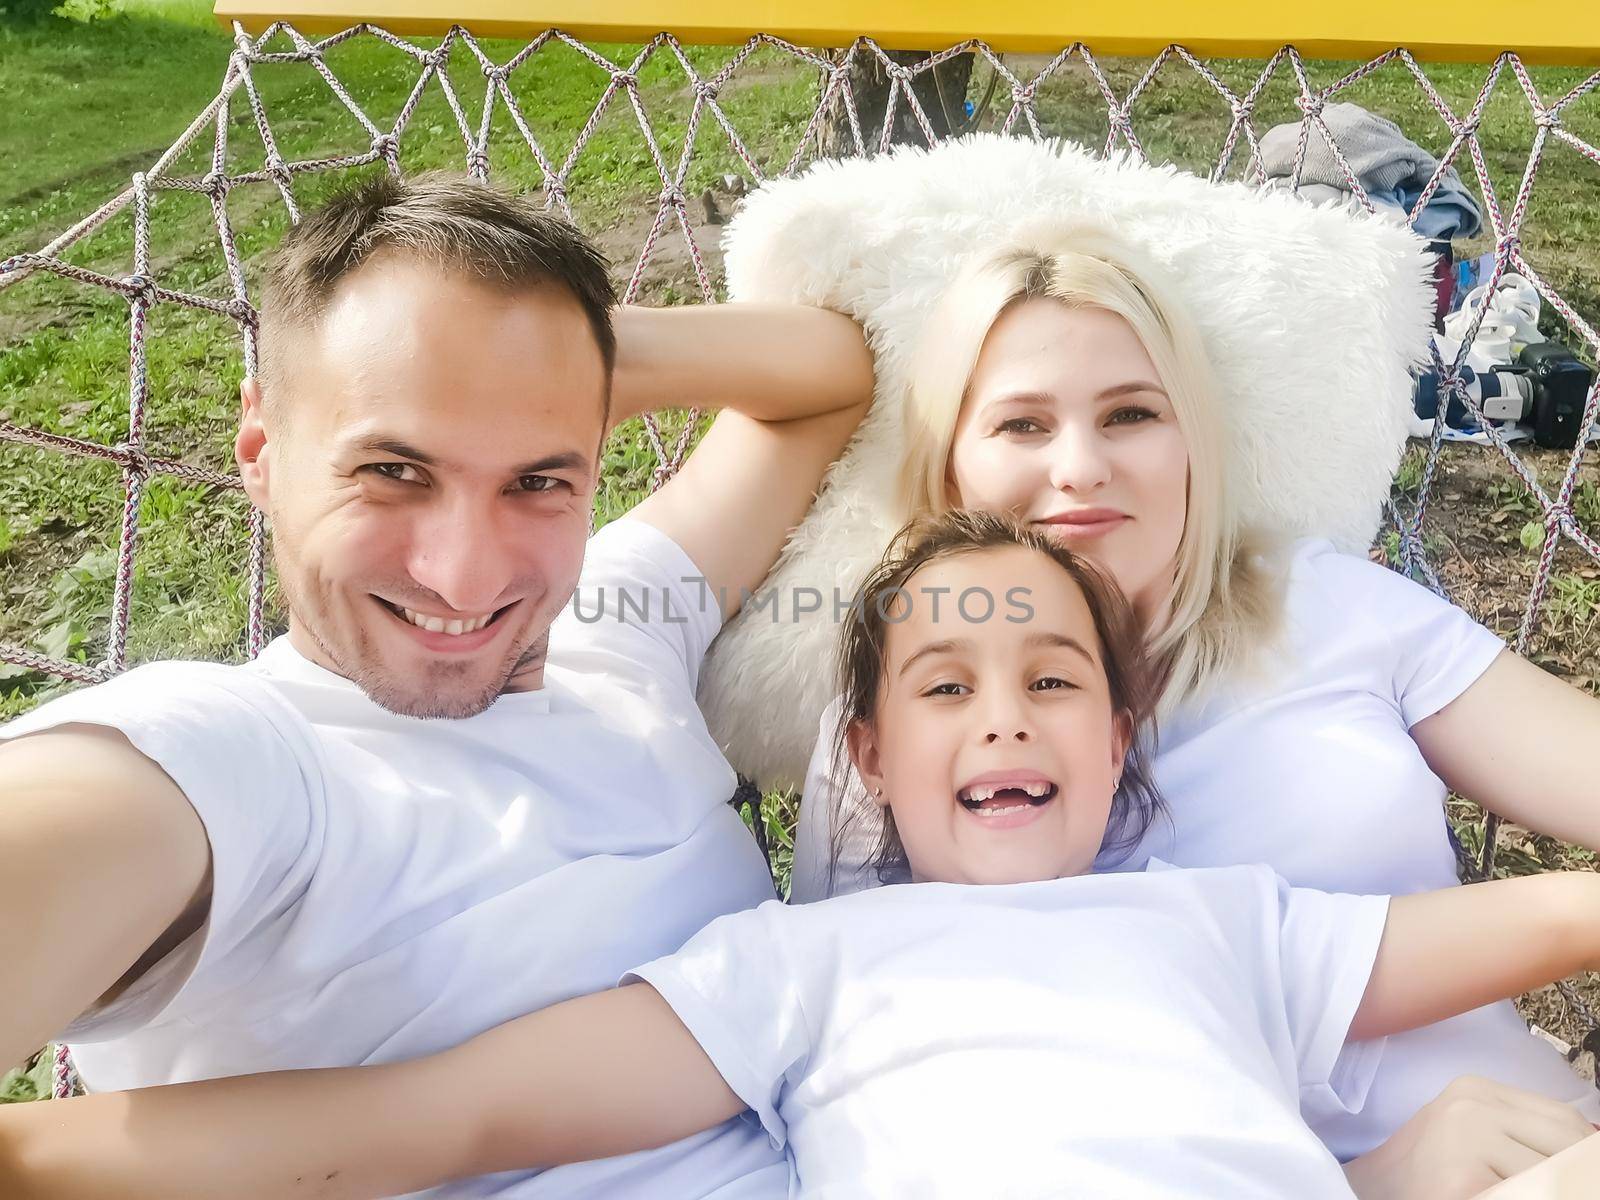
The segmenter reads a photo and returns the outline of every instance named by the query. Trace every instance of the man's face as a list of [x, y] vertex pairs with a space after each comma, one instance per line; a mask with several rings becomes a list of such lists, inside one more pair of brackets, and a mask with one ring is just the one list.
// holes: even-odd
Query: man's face
[[308, 658], [350, 679], [386, 709], [416, 717], [466, 717], [486, 709], [502, 691], [539, 688], [549, 625], [571, 596], [581, 565], [603, 429], [606, 378], [601, 353], [579, 303], [555, 286], [511, 294], [409, 258], [378, 255], [343, 281], [319, 325], [278, 351], [282, 364], [264, 412], [254, 381], [247, 381], [237, 452], [250, 498], [272, 518], [276, 562], [291, 616], [290, 641]]

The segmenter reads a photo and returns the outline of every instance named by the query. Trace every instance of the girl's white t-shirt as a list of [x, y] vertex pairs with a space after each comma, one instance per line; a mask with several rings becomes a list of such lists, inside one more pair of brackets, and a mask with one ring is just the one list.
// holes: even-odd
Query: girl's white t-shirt
[[679, 952], [630, 973], [657, 988], [795, 1169], [791, 1195], [826, 1197], [1110, 1198], [1350, 1198], [1342, 1169], [1305, 1121], [1360, 1103], [1382, 1043], [1345, 1044], [1346, 1032], [1364, 994], [1386, 919], [1388, 900], [1290, 889], [1266, 867], [1144, 871], [1001, 886], [902, 884], [801, 907], [771, 903], [715, 921]]
[[[1264, 862], [1296, 887], [1380, 895], [1407, 894], [1457, 885], [1456, 863], [1444, 812], [1445, 786], [1426, 764], [1408, 729], [1464, 693], [1505, 649], [1501, 640], [1452, 604], [1380, 565], [1337, 552], [1327, 541], [1299, 543], [1290, 563], [1282, 644], [1254, 673], [1164, 724], [1154, 768], [1168, 808], [1132, 855], [1104, 869], [1138, 869], [1152, 857], [1188, 867]], [[1477, 1074], [1578, 1104], [1600, 1120], [1600, 1097], [1547, 1044], [1531, 1035], [1509, 1001], [1391, 1039], [1365, 1102], [1356, 1112], [1327, 1114], [1315, 1128], [1339, 1158], [1354, 1157], [1382, 1142], [1458, 1075]], [[837, 703], [826, 712], [806, 783], [794, 864], [792, 899], [806, 901], [828, 894], [829, 811], [835, 791], [831, 741], [838, 717]], [[836, 894], [874, 885], [865, 868], [866, 838], [845, 838], [832, 889]], [[845, 773], [847, 812], [869, 805], [853, 772]]]

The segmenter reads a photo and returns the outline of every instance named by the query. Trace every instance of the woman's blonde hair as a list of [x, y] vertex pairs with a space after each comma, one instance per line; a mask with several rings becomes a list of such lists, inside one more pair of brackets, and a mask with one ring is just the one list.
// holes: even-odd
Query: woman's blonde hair
[[913, 372], [906, 413], [906, 456], [901, 475], [901, 521], [952, 508], [949, 460], [960, 414], [982, 346], [995, 321], [1014, 303], [1045, 297], [1075, 308], [1101, 308], [1124, 319], [1143, 345], [1168, 396], [1187, 445], [1189, 464], [1186, 516], [1171, 586], [1147, 635], [1148, 648], [1162, 675], [1161, 715], [1241, 667], [1276, 631], [1282, 605], [1281, 558], [1275, 540], [1243, 526], [1227, 480], [1227, 439], [1210, 366], [1200, 335], [1179, 298], [1162, 284], [1160, 272], [1137, 251], [1103, 232], [1093, 231], [1033, 240], [978, 256], [960, 273], [931, 316]]

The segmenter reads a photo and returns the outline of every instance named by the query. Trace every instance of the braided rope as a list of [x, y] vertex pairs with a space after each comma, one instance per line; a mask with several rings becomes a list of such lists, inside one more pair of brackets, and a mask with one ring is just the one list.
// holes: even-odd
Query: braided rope
[[[174, 142], [113, 198], [40, 248], [0, 261], [0, 291], [40, 273], [123, 297], [129, 305], [128, 430], [125, 441], [108, 446], [0, 419], [0, 442], [115, 464], [121, 471], [123, 503], [105, 654], [97, 663], [60, 660], [24, 646], [0, 642], [0, 660], [84, 684], [105, 680], [125, 667], [142, 497], [151, 480], [163, 476], [237, 490], [236, 476], [146, 452], [145, 429], [152, 399], [147, 355], [150, 314], [164, 304], [208, 312], [235, 323], [246, 374], [256, 371], [256, 313], [227, 201], [238, 188], [275, 188], [291, 220], [299, 221], [296, 178], [379, 163], [399, 174], [404, 136], [425, 96], [437, 88], [460, 136], [463, 169], [482, 179], [491, 174], [490, 139], [501, 111], [537, 167], [546, 204], [570, 218], [574, 170], [604, 121], [623, 111], [636, 124], [658, 184], [655, 213], [623, 293], [637, 298], [648, 266], [670, 227], [682, 236], [701, 299], [714, 300], [715, 285], [685, 193], [694, 157], [707, 138], [720, 138], [753, 182], [793, 174], [819, 152], [824, 121], [842, 119], [857, 154], [889, 146], [900, 111], [929, 145], [940, 135], [917, 94], [918, 81], [962, 53], [985, 61], [1010, 104], [997, 123], [1004, 133], [1048, 137], [1038, 104], [1045, 91], [1082, 71], [1108, 118], [1103, 152], [1150, 158], [1137, 124], [1164, 72], [1192, 70], [1224, 108], [1229, 126], [1209, 174], [1261, 184], [1264, 174], [1255, 119], [1267, 87], [1277, 78], [1291, 81], [1300, 115], [1291, 187], [1298, 187], [1313, 135], [1323, 140], [1360, 204], [1374, 207], [1322, 114], [1336, 96], [1381, 72], [1409, 77], [1448, 132], [1449, 144], [1408, 219], [1414, 221], [1458, 161], [1477, 184], [1496, 251], [1494, 282], [1511, 270], [1527, 278], [1590, 351], [1600, 350], [1600, 337], [1523, 254], [1521, 236], [1540, 165], [1553, 141], [1600, 166], [1600, 150], [1562, 124], [1566, 113], [1600, 87], [1599, 71], [1547, 104], [1518, 56], [1506, 52], [1490, 64], [1468, 113], [1459, 117], [1408, 50], [1392, 49], [1319, 88], [1294, 47], [1280, 47], [1242, 93], [1187, 48], [1173, 44], [1158, 53], [1124, 96], [1087, 46], [1072, 42], [1026, 78], [982, 40], [970, 40], [906, 65], [866, 36], [829, 57], [762, 33], [747, 40], [707, 76], [672, 34], [659, 33], [622, 64], [557, 29], [543, 32], [498, 64], [473, 35], [458, 26], [430, 48], [369, 24], [357, 24], [317, 41], [281, 21], [254, 38], [238, 27], [218, 92]], [[723, 101], [728, 85], [763, 51], [816, 71], [816, 97], [793, 149], [779, 167], [765, 168]], [[285, 159], [253, 72], [261, 64], [308, 65], [367, 139], [346, 153], [305, 160]], [[1600, 545], [1573, 510], [1583, 458], [1582, 438], [1552, 487], [1493, 429], [1490, 443], [1538, 507], [1545, 535], [1514, 645], [1525, 654], [1537, 629], [1561, 545], [1567, 544], [1600, 563]], [[154, 274], [150, 244], [150, 205], [162, 190], [207, 197], [225, 265], [226, 295], [204, 295], [165, 286]], [[555, 48], [573, 52], [604, 73], [606, 83], [564, 155], [552, 156], [528, 119], [513, 83]], [[382, 42], [407, 57], [418, 73], [392, 125], [380, 126], [328, 64], [329, 50], [355, 40]], [[1536, 127], [1525, 167], [1508, 208], [1491, 179], [1478, 131], [1495, 94], [1520, 95]], [[1433, 498], [1443, 446], [1443, 422], [1435, 422], [1414, 500], [1389, 505], [1406, 571], [1442, 594], [1443, 584], [1424, 551], [1423, 526]], [[129, 273], [119, 277], [69, 263], [69, 249], [130, 209], [135, 242]], [[690, 107], [681, 141], [667, 143], [658, 130], [640, 74], [657, 62], [681, 75]], [[253, 509], [247, 517], [247, 649], [252, 656], [265, 644], [266, 521]], [[865, 129], [851, 82], [851, 70], [871, 65], [890, 82], [881, 128]], [[670, 446], [652, 415], [643, 424], [657, 461], [651, 484], [658, 487], [682, 465], [695, 427], [693, 415]], [[257, 138], [258, 165], [229, 173], [230, 107], [241, 97]], [[476, 67], [484, 82], [482, 110], [474, 123], [448, 70], [463, 63]], [[1482, 416], [1461, 380], [1462, 355], [1448, 363], [1433, 351], [1442, 389]], [[209, 129], [212, 153], [205, 175], [175, 173], [174, 164]], [[1491, 870], [1498, 822], [1490, 817], [1478, 870]], [[1599, 386], [1588, 397], [1582, 424], [1587, 431], [1600, 419]], [[57, 1091], [71, 1085], [64, 1049], [56, 1060]], [[1577, 994], [1564, 987], [1568, 1002], [1590, 1019]]]

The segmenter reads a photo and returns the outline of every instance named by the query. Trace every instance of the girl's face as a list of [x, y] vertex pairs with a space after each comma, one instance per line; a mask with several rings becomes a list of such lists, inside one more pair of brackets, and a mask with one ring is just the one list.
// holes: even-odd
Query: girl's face
[[1188, 450], [1170, 401], [1143, 345], [1124, 318], [1100, 308], [1075, 308], [1041, 297], [1014, 304], [1000, 315], [984, 341], [953, 438], [948, 474], [953, 500], [962, 507], [1004, 512], [1040, 528], [1109, 571], [1145, 622], [1153, 620], [1172, 579], [1187, 510]]
[[916, 880], [977, 884], [1018, 883], [1079, 874], [1089, 870], [1102, 843], [1129, 738], [1126, 720], [1113, 712], [1095, 624], [1082, 592], [1059, 564], [1023, 547], [1007, 547], [944, 558], [913, 575], [889, 615], [885, 661], [873, 720], [851, 727], [850, 752], [871, 795], [891, 810]]

